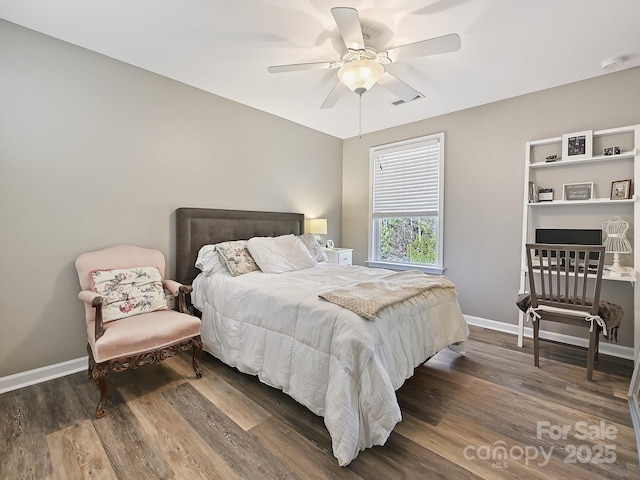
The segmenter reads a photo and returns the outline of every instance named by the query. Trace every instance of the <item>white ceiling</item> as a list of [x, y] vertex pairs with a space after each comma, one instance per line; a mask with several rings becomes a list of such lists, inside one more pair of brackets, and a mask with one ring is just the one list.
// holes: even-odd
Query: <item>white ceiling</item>
[[[398, 98], [378, 85], [362, 96], [362, 134], [640, 65], [640, 0], [373, 0], [334, 2], [311, 0], [0, 0], [0, 18], [17, 24], [329, 134], [343, 139], [358, 135], [358, 96], [348, 91], [331, 110], [319, 109], [335, 82], [336, 70], [315, 70], [273, 74], [267, 72], [268, 65], [339, 60], [344, 47], [330, 10], [333, 6], [357, 7], [366, 32], [371, 38], [369, 45], [381, 50], [451, 33], [459, 33], [462, 45], [460, 51], [395, 63], [393, 73], [423, 94], [425, 98], [395, 107], [390, 104]], [[600, 63], [612, 57], [623, 57], [624, 64], [604, 71]]]

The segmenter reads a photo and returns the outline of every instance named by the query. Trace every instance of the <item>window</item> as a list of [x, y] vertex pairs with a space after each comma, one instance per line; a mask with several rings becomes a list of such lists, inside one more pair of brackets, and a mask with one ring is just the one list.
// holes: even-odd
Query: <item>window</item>
[[443, 165], [444, 133], [432, 135], [372, 148], [370, 152], [372, 190], [371, 207], [371, 226], [370, 265], [401, 269], [418, 268], [430, 273], [443, 273], [442, 255], [443, 205]]

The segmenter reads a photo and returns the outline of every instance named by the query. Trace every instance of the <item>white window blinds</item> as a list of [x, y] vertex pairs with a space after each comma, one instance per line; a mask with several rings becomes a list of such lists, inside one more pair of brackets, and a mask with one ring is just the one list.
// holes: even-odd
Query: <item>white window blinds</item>
[[375, 150], [373, 170], [374, 181], [373, 190], [373, 216], [427, 216], [438, 215], [440, 192], [440, 161], [441, 151], [440, 138], [433, 138], [399, 146], [385, 147]]

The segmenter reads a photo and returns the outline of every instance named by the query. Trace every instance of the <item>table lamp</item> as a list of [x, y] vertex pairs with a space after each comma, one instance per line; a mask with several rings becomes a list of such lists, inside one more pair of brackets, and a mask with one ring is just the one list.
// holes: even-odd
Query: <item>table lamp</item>
[[309, 224], [309, 233], [314, 235], [320, 244], [323, 245], [323, 240], [320, 235], [327, 235], [327, 219], [310, 219]]
[[626, 237], [626, 232], [629, 227], [629, 223], [623, 220], [619, 217], [613, 217], [602, 224], [603, 228], [607, 235], [607, 237], [604, 242], [605, 250], [606, 253], [614, 253], [614, 258], [613, 265], [610, 269], [611, 272], [615, 274], [621, 275], [626, 273], [627, 269], [620, 265], [619, 256], [620, 253], [628, 254], [632, 252], [632, 249], [629, 241]]

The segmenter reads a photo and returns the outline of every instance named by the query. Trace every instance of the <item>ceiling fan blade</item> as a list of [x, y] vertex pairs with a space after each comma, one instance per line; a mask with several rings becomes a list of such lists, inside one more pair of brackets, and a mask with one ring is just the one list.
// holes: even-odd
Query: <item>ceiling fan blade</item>
[[392, 48], [386, 51], [393, 62], [399, 58], [408, 58], [426, 56], [456, 51], [460, 49], [461, 45], [461, 41], [459, 35], [455, 34], [450, 34]]
[[393, 75], [387, 72], [377, 83], [392, 92], [405, 102], [408, 102], [421, 95], [418, 91]]
[[348, 89], [342, 82], [338, 81], [333, 88], [324, 101], [320, 108], [323, 109], [327, 109], [331, 108], [336, 104], [338, 100]]
[[333, 7], [331, 11], [346, 46], [349, 49], [361, 50], [365, 48], [363, 35], [358, 13], [357, 9], [345, 7]]
[[306, 70], [321, 69], [326, 69], [331, 68], [332, 64], [331, 62], [316, 62], [312, 63], [305, 63], [285, 65], [269, 66], [268, 69], [268, 73], [278, 73], [296, 71]]

